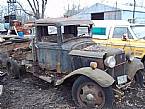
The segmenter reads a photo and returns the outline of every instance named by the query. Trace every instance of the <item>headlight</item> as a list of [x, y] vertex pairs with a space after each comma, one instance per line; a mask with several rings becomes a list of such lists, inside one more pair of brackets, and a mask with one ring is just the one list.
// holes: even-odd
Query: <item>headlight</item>
[[130, 62], [134, 60], [134, 58], [133, 53], [126, 53], [126, 57], [127, 61], [131, 61]]
[[114, 57], [115, 56], [111, 56], [107, 57], [104, 61], [104, 64], [109, 67], [111, 68], [115, 67], [116, 63], [116, 61]]
[[90, 66], [92, 69], [96, 69], [97, 67], [97, 63], [95, 62], [90, 62]]
[[129, 58], [130, 61], [133, 61], [134, 60], [134, 56], [132, 54]]

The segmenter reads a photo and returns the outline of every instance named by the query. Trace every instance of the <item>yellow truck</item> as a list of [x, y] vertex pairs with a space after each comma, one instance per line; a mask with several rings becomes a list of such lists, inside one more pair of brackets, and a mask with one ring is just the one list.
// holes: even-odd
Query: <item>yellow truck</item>
[[141, 24], [130, 24], [129, 22], [122, 20], [93, 20], [94, 25], [92, 29], [92, 33], [93, 41], [100, 45], [109, 46], [116, 48], [120, 48], [124, 49], [126, 53], [130, 53], [135, 57], [140, 58], [144, 64], [145, 66], [145, 25]]

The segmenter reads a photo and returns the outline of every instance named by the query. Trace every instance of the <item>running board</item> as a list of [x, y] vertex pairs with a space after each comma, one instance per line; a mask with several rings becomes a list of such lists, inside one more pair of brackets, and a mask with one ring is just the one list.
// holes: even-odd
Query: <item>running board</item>
[[38, 76], [38, 78], [39, 78], [50, 83], [52, 82], [52, 77], [46, 76]]

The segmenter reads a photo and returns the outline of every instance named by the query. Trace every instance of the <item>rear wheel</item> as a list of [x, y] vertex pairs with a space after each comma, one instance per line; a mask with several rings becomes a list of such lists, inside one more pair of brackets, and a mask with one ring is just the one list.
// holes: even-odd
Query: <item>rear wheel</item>
[[7, 69], [8, 75], [12, 77], [13, 78], [18, 79], [20, 76], [20, 69], [18, 65], [15, 61], [11, 60], [13, 61], [8, 62], [7, 65]]
[[25, 66], [24, 65], [19, 67], [20, 72], [20, 76], [22, 76], [23, 77], [26, 73], [27, 72]]
[[143, 75], [144, 71], [142, 70], [138, 70], [135, 75], [135, 80], [138, 85], [139, 85], [142, 89], [144, 85], [144, 83], [143, 79], [144, 81]]
[[104, 88], [100, 86], [95, 82], [89, 78], [85, 76], [80, 76], [74, 83], [72, 89], [72, 96], [74, 101], [76, 105], [82, 108], [96, 108], [98, 109], [107, 108], [111, 109], [112, 107], [113, 101], [114, 95], [113, 97], [113, 92], [111, 87]]
[[145, 68], [145, 55], [141, 60], [141, 61], [144, 65]]

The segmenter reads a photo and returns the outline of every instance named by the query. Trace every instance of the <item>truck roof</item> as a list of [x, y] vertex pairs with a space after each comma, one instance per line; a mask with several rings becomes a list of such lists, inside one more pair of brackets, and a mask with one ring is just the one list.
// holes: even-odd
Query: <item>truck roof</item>
[[92, 20], [92, 21], [94, 24], [94, 26], [101, 27], [115, 26], [118, 26], [116, 25], [121, 26], [127, 26], [131, 24], [127, 21], [123, 20]]
[[90, 20], [84, 20], [69, 18], [44, 18], [46, 19], [42, 19], [36, 20], [35, 25], [43, 25], [41, 26], [46, 25], [60, 25], [64, 26], [69, 25], [82, 25], [87, 26], [91, 24], [92, 24], [94, 23]]
[[139, 26], [140, 27], [141, 26], [145, 26], [145, 24], [132, 24], [130, 25], [135, 27], [136, 25], [136, 27]]

